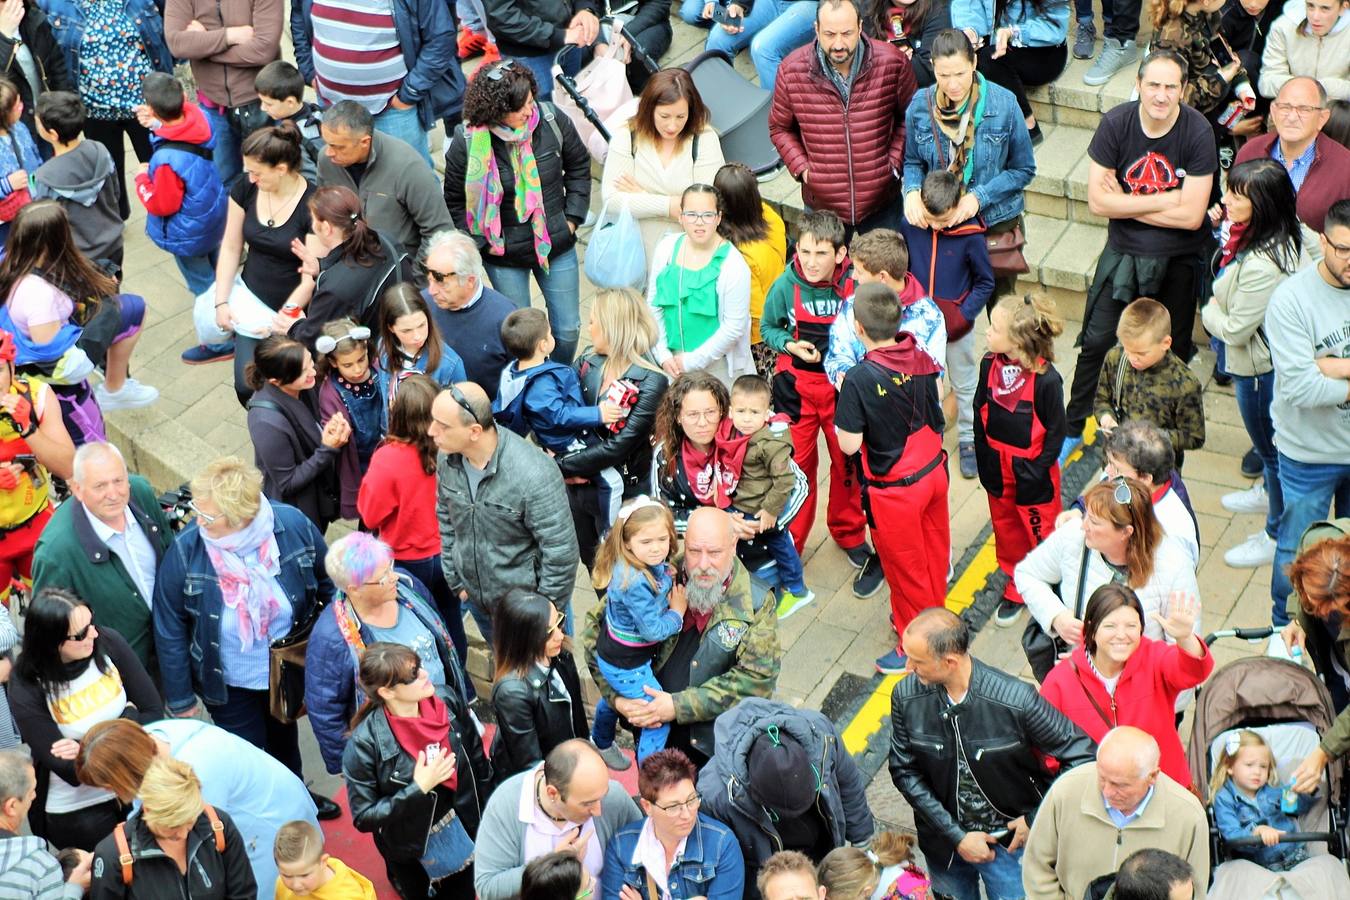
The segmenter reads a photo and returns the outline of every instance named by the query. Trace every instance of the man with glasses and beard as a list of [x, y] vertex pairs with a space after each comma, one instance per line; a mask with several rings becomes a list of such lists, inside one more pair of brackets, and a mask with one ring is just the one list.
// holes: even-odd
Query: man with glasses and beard
[[729, 513], [712, 507], [702, 507], [689, 514], [683, 554], [675, 560], [689, 600], [682, 630], [662, 643], [652, 667], [662, 690], [647, 689], [649, 700], [630, 700], [615, 695], [596, 666], [594, 650], [599, 629], [603, 627], [605, 606], [602, 601], [588, 615], [583, 639], [592, 676], [599, 690], [633, 729], [672, 723], [666, 746], [682, 749], [700, 768], [712, 757], [715, 747], [713, 728], [716, 717], [748, 696], [770, 697], [775, 687], [780, 667], [776, 609], [767, 591], [752, 586], [750, 575], [735, 555], [736, 539]]

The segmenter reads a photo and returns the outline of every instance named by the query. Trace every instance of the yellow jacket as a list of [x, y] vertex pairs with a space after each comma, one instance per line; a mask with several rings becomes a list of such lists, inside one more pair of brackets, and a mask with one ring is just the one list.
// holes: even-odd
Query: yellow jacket
[[330, 880], [316, 891], [303, 895], [298, 895], [287, 888], [279, 877], [276, 885], [275, 894], [276, 900], [293, 900], [300, 897], [312, 898], [312, 900], [377, 900], [376, 892], [370, 880], [356, 871], [349, 868], [340, 860], [330, 857], [326, 863], [334, 874]]
[[767, 225], [767, 234], [764, 239], [737, 246], [751, 271], [750, 317], [751, 321], [750, 344], [762, 342], [759, 324], [766, 296], [770, 288], [785, 268], [786, 246], [786, 232], [783, 220], [766, 202], [762, 206]]

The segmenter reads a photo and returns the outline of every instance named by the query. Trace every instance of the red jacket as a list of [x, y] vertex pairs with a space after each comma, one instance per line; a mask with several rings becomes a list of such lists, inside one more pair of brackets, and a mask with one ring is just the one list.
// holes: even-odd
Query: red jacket
[[[1187, 788], [1193, 782], [1175, 722], [1175, 703], [1179, 692], [1202, 684], [1214, 668], [1214, 660], [1206, 646], [1204, 658], [1193, 658], [1173, 644], [1142, 637], [1140, 645], [1127, 662], [1117, 683], [1114, 700], [1090, 667], [1082, 644], [1075, 647], [1069, 659], [1061, 660], [1048, 675], [1041, 689], [1042, 696], [1098, 743], [1114, 725], [1132, 725], [1154, 735], [1161, 749], [1161, 771]], [[1089, 693], [1112, 722], [1110, 726], [1089, 699]]]
[[[1320, 132], [1315, 139], [1314, 158], [1303, 183], [1296, 196], [1296, 209], [1299, 220], [1319, 234], [1323, 233], [1325, 216], [1331, 205], [1342, 199], [1350, 198], [1350, 150]], [[1235, 164], [1258, 158], [1271, 158], [1272, 147], [1278, 136], [1274, 132], [1248, 140], [1236, 155]]]
[[436, 478], [424, 472], [418, 451], [413, 445], [387, 440], [375, 450], [365, 475], [361, 480], [357, 503], [361, 521], [389, 545], [397, 560], [418, 560], [437, 555], [441, 550], [439, 524], [436, 515]]
[[815, 41], [790, 53], [779, 68], [768, 124], [771, 138], [791, 175], [800, 181], [804, 170], [809, 170], [809, 181], [802, 187], [804, 201], [809, 207], [834, 211], [848, 224], [855, 224], [891, 202], [897, 202], [903, 165], [905, 113], [916, 86], [910, 63], [893, 45], [865, 37], [858, 51], [865, 54], [846, 106], [837, 87], [821, 66]]

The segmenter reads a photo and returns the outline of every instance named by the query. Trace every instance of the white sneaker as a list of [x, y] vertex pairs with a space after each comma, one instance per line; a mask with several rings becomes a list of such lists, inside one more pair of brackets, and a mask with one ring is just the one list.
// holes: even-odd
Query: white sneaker
[[1247, 540], [1225, 552], [1224, 557], [1225, 564], [1233, 568], [1255, 568], [1273, 562], [1276, 552], [1276, 542], [1262, 530], [1249, 536]]
[[97, 385], [94, 390], [95, 398], [102, 411], [145, 407], [155, 402], [159, 396], [158, 390], [151, 386], [142, 384], [128, 376], [120, 390], [110, 393], [103, 384]]
[[1247, 490], [1229, 493], [1221, 497], [1221, 505], [1227, 510], [1237, 513], [1257, 513], [1264, 514], [1268, 512], [1269, 504], [1268, 496], [1262, 480], [1258, 480]]
[[1266, 656], [1270, 658], [1282, 659], [1294, 661], [1294, 658], [1288, 649], [1284, 641], [1281, 633], [1277, 630], [1270, 637], [1266, 652]]

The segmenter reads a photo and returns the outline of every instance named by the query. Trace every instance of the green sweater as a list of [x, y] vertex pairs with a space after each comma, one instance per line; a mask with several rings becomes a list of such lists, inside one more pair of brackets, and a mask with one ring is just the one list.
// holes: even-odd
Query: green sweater
[[[72, 497], [58, 507], [36, 545], [33, 566], [33, 595], [47, 587], [61, 587], [72, 591], [88, 604], [98, 626], [112, 628], [122, 635], [149, 671], [155, 674], [151, 598], [143, 597], [121, 562], [95, 534], [81, 503]], [[131, 509], [160, 561], [173, 538], [169, 524], [148, 481], [137, 475], [130, 475]]]

